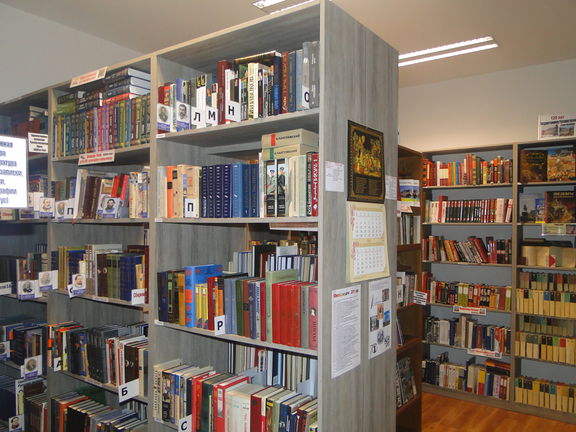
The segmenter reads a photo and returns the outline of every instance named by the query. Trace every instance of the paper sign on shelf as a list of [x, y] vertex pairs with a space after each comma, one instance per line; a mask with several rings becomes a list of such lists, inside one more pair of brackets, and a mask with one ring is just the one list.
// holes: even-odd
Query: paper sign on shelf
[[55, 357], [54, 359], [53, 357], [52, 364], [53, 364], [52, 368], [54, 372], [57, 372], [62, 370], [62, 361], [61, 357]]
[[12, 293], [12, 282], [2, 282], [4, 283], [0, 283], [0, 295], [8, 295]]
[[226, 104], [226, 111], [225, 116], [226, 120], [228, 120], [234, 122], [240, 122], [241, 120], [241, 113], [240, 102], [228, 101]]
[[427, 302], [427, 294], [426, 292], [418, 291], [414, 291], [414, 303], [419, 305], [426, 306]]
[[48, 153], [48, 134], [33, 133], [29, 132], [28, 135], [28, 151], [31, 153]]
[[394, 200], [398, 199], [397, 198], [398, 193], [397, 190], [397, 177], [393, 176], [385, 175], [385, 199]]
[[325, 190], [333, 192], [344, 192], [345, 188], [345, 173], [344, 164], [330, 161], [325, 161]]
[[83, 153], [79, 155], [78, 166], [96, 164], [114, 162], [115, 158], [115, 150], [108, 150], [104, 151], [90, 153]]
[[492, 358], [498, 359], [502, 359], [502, 354], [498, 352], [486, 350], [484, 349], [474, 349], [468, 348], [467, 350], [467, 354], [471, 355], [475, 355]]
[[466, 307], [455, 305], [453, 307], [453, 312], [457, 313], [473, 315], [486, 315], [486, 310], [485, 308], [473, 307]]
[[9, 432], [22, 432], [24, 429], [24, 416], [22, 415], [17, 415], [19, 416], [14, 416], [9, 418], [8, 423], [8, 427]]
[[39, 291], [42, 292], [50, 291], [56, 288], [55, 282], [58, 278], [58, 270], [39, 272], [38, 276], [39, 286]]
[[218, 112], [216, 108], [208, 107], [206, 107], [205, 118], [206, 124], [212, 126], [217, 125], [218, 123]]
[[192, 417], [193, 416], [189, 415], [185, 417], [178, 420], [178, 431], [181, 432], [191, 432], [192, 430]]
[[28, 208], [28, 173], [27, 152], [26, 139], [4, 136], [0, 136], [0, 208], [16, 208], [23, 209]]
[[119, 403], [122, 403], [139, 395], [139, 379], [134, 380], [122, 385], [118, 387], [118, 391]]
[[70, 88], [76, 87], [88, 83], [98, 80], [102, 79], [106, 76], [107, 67], [104, 67], [97, 70], [86, 73], [75, 77], [71, 81]]
[[31, 357], [24, 359], [24, 364], [20, 367], [21, 373], [21, 377], [27, 379], [36, 377], [41, 375], [42, 367], [42, 355]]
[[206, 127], [205, 115], [205, 111], [202, 109], [194, 107], [191, 107], [191, 124], [195, 126], [197, 127], [195, 128], [201, 128]]
[[41, 292], [40, 294], [38, 280], [21, 280], [23, 281], [18, 281], [18, 285], [17, 290], [18, 299], [23, 300], [30, 300], [41, 297]]
[[215, 335], [222, 335], [226, 333], [225, 328], [225, 315], [220, 315], [222, 316], [216, 316], [214, 319], [214, 323]]
[[136, 305], [145, 304], [146, 290], [144, 289], [136, 289], [131, 291], [131, 303], [132, 305]]
[[0, 360], [6, 360], [10, 358], [10, 341], [3, 341], [5, 342], [0, 342]]

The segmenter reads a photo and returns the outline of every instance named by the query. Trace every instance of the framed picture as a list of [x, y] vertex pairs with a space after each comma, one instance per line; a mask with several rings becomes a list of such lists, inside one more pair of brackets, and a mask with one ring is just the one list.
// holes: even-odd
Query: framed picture
[[348, 120], [348, 200], [383, 204], [385, 199], [384, 150], [384, 142], [383, 133]]

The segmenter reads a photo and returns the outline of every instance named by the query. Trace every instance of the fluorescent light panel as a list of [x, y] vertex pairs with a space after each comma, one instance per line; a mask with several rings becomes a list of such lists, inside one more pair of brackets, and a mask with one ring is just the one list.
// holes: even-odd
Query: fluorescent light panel
[[273, 6], [279, 3], [286, 1], [287, 0], [260, 0], [253, 3], [251, 4], [256, 7], [260, 9], [262, 9]]
[[418, 57], [443, 51], [447, 51], [467, 46], [490, 42], [494, 41], [493, 37], [488, 36], [465, 41], [458, 42], [437, 47], [421, 50], [399, 55], [399, 59], [401, 60], [414, 57]]
[[271, 15], [286, 11], [299, 6], [316, 1], [317, 0], [259, 0], [251, 4], [254, 6], [261, 10], [261, 11]]
[[440, 54], [435, 55], [402, 62], [399, 63], [398, 67], [406, 66], [445, 58], [466, 54], [490, 49], [498, 47], [498, 43], [494, 43], [486, 45], [482, 45], [466, 49]]

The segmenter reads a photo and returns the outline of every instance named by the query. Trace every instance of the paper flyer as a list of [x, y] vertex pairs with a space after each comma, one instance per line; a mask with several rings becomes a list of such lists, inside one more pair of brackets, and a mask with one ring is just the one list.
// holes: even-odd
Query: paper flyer
[[392, 346], [391, 331], [391, 278], [387, 278], [381, 279], [369, 282], [369, 337], [368, 346], [369, 350], [368, 354], [369, 360], [387, 351]]

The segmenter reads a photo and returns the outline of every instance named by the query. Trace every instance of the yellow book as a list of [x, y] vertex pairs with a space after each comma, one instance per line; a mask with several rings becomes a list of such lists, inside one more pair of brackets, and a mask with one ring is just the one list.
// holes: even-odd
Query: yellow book
[[203, 315], [202, 314], [202, 292], [201, 285], [203, 284], [195, 284], [195, 293], [194, 291], [196, 305], [195, 303], [196, 311], [196, 322], [194, 326], [197, 327], [202, 328], [202, 324], [201, 321]]
[[553, 337], [551, 336], [547, 336], [547, 343], [546, 347], [547, 351], [546, 359], [550, 361], [554, 360], [553, 359]]
[[564, 384], [558, 384], [557, 387], [559, 390], [559, 394], [561, 403], [560, 410], [563, 412], [568, 412], [568, 389], [569, 391], [568, 385]]
[[544, 408], [550, 409], [550, 387], [549, 383], [546, 383], [544, 389]]
[[555, 336], [553, 338], [553, 354], [552, 361], [557, 362], [559, 361], [559, 356], [560, 348], [559, 337]]
[[548, 359], [547, 352], [548, 352], [547, 347], [547, 336], [543, 335], [542, 335], [538, 338], [540, 338], [540, 357], [542, 360], [546, 360]]
[[556, 410], [557, 408], [557, 399], [558, 401], [557, 394], [557, 387], [556, 383], [550, 383], [550, 409]]
[[541, 407], [545, 407], [545, 402], [546, 386], [544, 382], [540, 382], [539, 384], [538, 401], [538, 406]]
[[522, 377], [518, 377], [516, 380], [515, 393], [515, 401], [521, 403], [522, 401], [522, 396], [524, 381]]
[[202, 285], [202, 318], [203, 328], [207, 329], [208, 327], [208, 288], [206, 283]]
[[538, 291], [538, 314], [543, 315], [544, 315], [544, 292], [542, 291]]
[[571, 302], [570, 304], [571, 297], [570, 293], [563, 293], [562, 296], [563, 300], [563, 304], [564, 308], [563, 309], [564, 317], [570, 317], [570, 308]]

